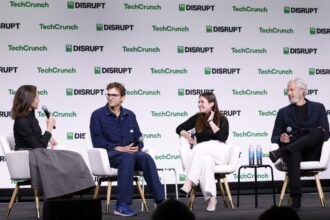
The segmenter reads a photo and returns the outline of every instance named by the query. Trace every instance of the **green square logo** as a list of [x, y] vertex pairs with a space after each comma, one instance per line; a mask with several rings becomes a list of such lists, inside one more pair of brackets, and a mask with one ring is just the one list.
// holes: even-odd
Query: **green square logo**
[[315, 35], [316, 33], [316, 29], [314, 28], [310, 28], [310, 35]]
[[179, 181], [185, 181], [186, 180], [186, 176], [182, 174], [179, 174]]
[[178, 96], [184, 96], [184, 89], [183, 88], [179, 88], [178, 91]]
[[204, 72], [205, 75], [210, 75], [211, 73], [211, 68], [209, 67], [205, 67]]
[[287, 47], [286, 47], [284, 48], [283, 49], [283, 54], [287, 55], [288, 53], [289, 55], [289, 50], [291, 50]]
[[283, 93], [286, 97], [288, 94], [288, 89], [284, 89]]
[[74, 138], [73, 139], [74, 135], [73, 132], [67, 132], [67, 140], [73, 140]]
[[315, 75], [315, 68], [309, 68], [309, 75]]
[[286, 7], [288, 6], [284, 7], [284, 12], [285, 14], [289, 14], [290, 12], [290, 7]]
[[67, 4], [67, 8], [70, 9], [74, 9], [74, 2], [72, 1], [68, 1]]
[[185, 7], [186, 9], [185, 5], [186, 4], [179, 4], [179, 11], [185, 11]]
[[73, 96], [73, 89], [71, 88], [67, 88], [66, 91], [66, 96]]
[[94, 74], [101, 74], [101, 67], [94, 67]]
[[206, 32], [208, 33], [212, 33], [213, 31], [213, 29], [211, 25], [207, 25], [206, 28]]
[[72, 52], [73, 48], [72, 49], [72, 45], [66, 45], [66, 52]]
[[178, 46], [177, 48], [177, 52], [180, 53], [184, 53], [184, 47], [182, 46]]
[[99, 31], [103, 31], [103, 24], [96, 24], [96, 30]]

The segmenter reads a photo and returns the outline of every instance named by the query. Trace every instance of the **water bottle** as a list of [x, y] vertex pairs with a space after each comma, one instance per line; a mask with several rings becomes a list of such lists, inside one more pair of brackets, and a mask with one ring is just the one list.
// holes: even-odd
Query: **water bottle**
[[248, 154], [249, 158], [249, 165], [255, 165], [254, 152], [254, 147], [255, 146], [251, 145], [249, 147], [249, 156]]
[[260, 145], [257, 145], [256, 154], [257, 161], [257, 165], [262, 165], [262, 149]]

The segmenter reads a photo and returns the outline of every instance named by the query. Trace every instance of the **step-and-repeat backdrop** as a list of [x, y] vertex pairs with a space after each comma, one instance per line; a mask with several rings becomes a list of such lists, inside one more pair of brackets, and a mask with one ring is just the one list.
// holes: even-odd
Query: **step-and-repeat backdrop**
[[[89, 132], [89, 122], [92, 111], [106, 104], [105, 87], [109, 82], [122, 82], [128, 90], [124, 106], [135, 112], [145, 139], [145, 146], [154, 150], [156, 165], [161, 168], [177, 168], [179, 182], [184, 180], [179, 152], [179, 140], [175, 130], [178, 125], [197, 112], [198, 95], [205, 91], [213, 91], [216, 95], [221, 109], [230, 121], [230, 143], [241, 146], [240, 165], [247, 164], [248, 145], [262, 145], [264, 164], [272, 164], [267, 156], [274, 122], [278, 109], [288, 104], [286, 86], [289, 79], [302, 76], [308, 84], [308, 99], [324, 103], [329, 114], [330, 102], [329, 98], [330, 52], [330, 2], [325, 0], [315, 1], [252, 1], [233, 0], [217, 1], [213, 0], [171, 1], [143, 0], [126, 1], [98, 0], [28, 0], [1, 0], [0, 5], [0, 132], [2, 136], [12, 132], [13, 121], [10, 114], [13, 98], [18, 87], [24, 84], [34, 84], [39, 88], [40, 106], [45, 104], [56, 118], [57, 126], [54, 135], [60, 143], [79, 151], [88, 163], [86, 138]], [[10, 188], [14, 186], [10, 179], [3, 154], [0, 149], [0, 188]], [[253, 170], [245, 170], [241, 177], [243, 181], [254, 181]], [[270, 172], [262, 169], [258, 173], [258, 180], [271, 180]], [[35, 112], [41, 126], [45, 127], [45, 114], [39, 109]], [[229, 181], [237, 182], [237, 172], [229, 176]], [[167, 182], [174, 183], [174, 177], [167, 172]], [[321, 178], [328, 179], [330, 171], [321, 173]], [[277, 180], [283, 179], [283, 173], [275, 172]]]

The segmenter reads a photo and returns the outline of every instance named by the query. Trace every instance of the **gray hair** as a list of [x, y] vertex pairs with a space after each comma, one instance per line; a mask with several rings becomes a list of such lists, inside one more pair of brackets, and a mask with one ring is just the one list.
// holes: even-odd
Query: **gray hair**
[[291, 80], [289, 80], [289, 84], [291, 82], [295, 84], [297, 88], [303, 89], [304, 91], [304, 96], [308, 95], [307, 94], [307, 85], [303, 79], [298, 77], [296, 78], [295, 78]]

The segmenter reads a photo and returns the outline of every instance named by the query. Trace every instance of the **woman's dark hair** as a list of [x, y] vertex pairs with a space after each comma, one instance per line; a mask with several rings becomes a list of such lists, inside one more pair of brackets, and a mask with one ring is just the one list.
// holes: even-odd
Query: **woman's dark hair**
[[24, 117], [28, 115], [30, 111], [30, 108], [34, 100], [37, 95], [37, 87], [33, 85], [22, 85], [16, 92], [15, 97], [14, 95], [13, 105], [11, 111], [11, 118], [15, 120], [16, 119], [22, 117]]

